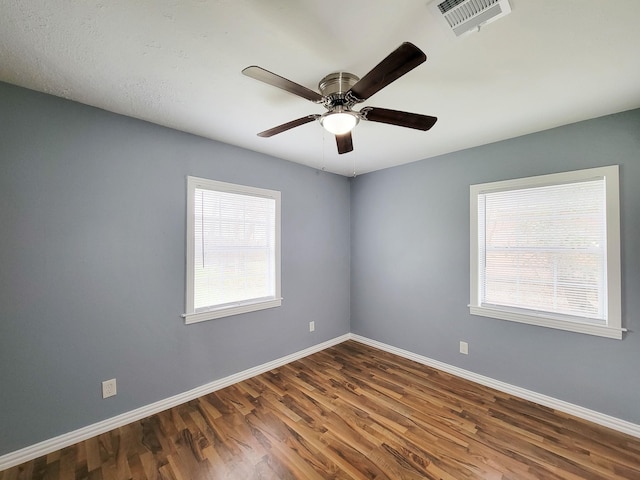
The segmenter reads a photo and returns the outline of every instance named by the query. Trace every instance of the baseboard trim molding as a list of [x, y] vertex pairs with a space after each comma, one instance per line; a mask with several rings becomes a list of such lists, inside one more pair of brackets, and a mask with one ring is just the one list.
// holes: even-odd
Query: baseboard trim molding
[[234, 384], [300, 359], [338, 344], [350, 339], [350, 334], [346, 334], [305, 349], [266, 363], [214, 381], [185, 392], [116, 416], [13, 452], [0, 456], [0, 472], [7, 469], [112, 430], [182, 404]]
[[405, 350], [355, 334], [349, 333], [266, 363], [206, 384], [191, 390], [119, 415], [10, 453], [0, 456], [0, 471], [1, 471], [50, 453], [182, 404], [234, 384], [305, 357], [351, 339], [358, 342], [414, 361], [445, 372], [529, 401], [570, 414], [588, 421], [640, 438], [640, 425], [636, 424], [551, 397], [481, 375]]
[[500, 391], [580, 418], [618, 431], [635, 437], [640, 438], [640, 425], [636, 424], [577, 405], [532, 391], [465, 370], [421, 355], [351, 333], [350, 338], [355, 341], [417, 362], [442, 371]]

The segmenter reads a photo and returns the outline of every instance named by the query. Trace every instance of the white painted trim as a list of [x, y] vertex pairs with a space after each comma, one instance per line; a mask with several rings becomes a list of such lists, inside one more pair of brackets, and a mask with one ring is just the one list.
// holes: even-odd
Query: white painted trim
[[[187, 176], [186, 249], [185, 312], [182, 316], [185, 320], [185, 324], [189, 324], [276, 307], [281, 307], [281, 191], [266, 189], [229, 183], [191, 176]], [[218, 192], [224, 192], [239, 195], [265, 198], [275, 201], [274, 250], [274, 295], [267, 298], [250, 299], [221, 307], [217, 306], [209, 310], [196, 312], [194, 305], [194, 291], [195, 287], [194, 276], [194, 262], [195, 236], [194, 232], [195, 218], [195, 202], [194, 198], [196, 189], [210, 190]]]
[[640, 438], [640, 425], [636, 424], [577, 405], [497, 380], [435, 360], [364, 337], [351, 333], [351, 339], [364, 344], [417, 362], [445, 372], [500, 391], [580, 418], [632, 436]]
[[588, 334], [615, 339], [622, 339], [624, 333], [628, 329], [616, 328], [604, 325], [598, 325], [553, 318], [551, 315], [538, 315], [531, 313], [526, 314], [521, 312], [511, 311], [505, 308], [469, 305], [469, 310], [472, 315], [476, 315], [538, 326], [548, 327], [578, 333]]
[[212, 382], [180, 394], [82, 428], [16, 451], [0, 456], [0, 471], [4, 470], [120, 427], [174, 407], [307, 356], [351, 339], [358, 342], [417, 362], [459, 377], [575, 416], [594, 423], [640, 438], [640, 425], [623, 420], [579, 406], [481, 375], [358, 335], [349, 333], [286, 356]]
[[[510, 321], [621, 340], [626, 329], [622, 328], [621, 298], [620, 207], [619, 201], [619, 165], [601, 167], [479, 184], [470, 186], [470, 314]], [[606, 200], [606, 273], [603, 280], [606, 286], [605, 305], [605, 325], [597, 325], [587, 320], [582, 322], [578, 317], [567, 319], [549, 312], [510, 308], [501, 306], [493, 307], [482, 303], [482, 297], [480, 277], [481, 271], [481, 258], [478, 241], [479, 237], [480, 219], [484, 214], [477, 211], [480, 194], [546, 186], [567, 184], [594, 180], [604, 180]]]
[[0, 471], [4, 470], [85, 440], [174, 407], [229, 386], [318, 352], [350, 339], [350, 334], [346, 334], [305, 349], [266, 363], [214, 381], [185, 392], [96, 423], [13, 452], [0, 456]]
[[247, 313], [264, 309], [272, 308], [281, 306], [282, 302], [282, 298], [273, 299], [258, 301], [250, 301], [246, 303], [241, 303], [223, 308], [213, 309], [208, 311], [188, 314], [183, 314], [182, 316], [185, 320], [185, 324], [191, 324], [215, 319], [238, 314]]

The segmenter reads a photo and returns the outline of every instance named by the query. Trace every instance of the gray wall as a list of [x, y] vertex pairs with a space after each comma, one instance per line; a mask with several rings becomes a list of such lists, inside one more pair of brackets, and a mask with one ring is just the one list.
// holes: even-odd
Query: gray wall
[[[353, 181], [252, 152], [0, 83], [0, 455], [148, 404], [335, 337], [349, 331], [503, 381], [640, 424], [640, 336], [640, 248], [640, 109], [361, 176]], [[619, 341], [472, 316], [468, 314], [469, 226], [468, 188], [471, 184], [611, 164], [621, 164], [624, 325], [632, 331]], [[282, 191], [283, 203], [283, 307], [187, 326], [183, 325], [186, 174]], [[119, 395], [106, 400], [100, 398], [100, 381], [116, 377]], [[459, 340], [470, 342], [470, 356], [457, 354]], [[308, 321], [316, 321], [316, 333], [308, 333]]]
[[[350, 184], [346, 178], [320, 172], [299, 165], [34, 92], [0, 83], [0, 455], [148, 404], [347, 333], [349, 329]], [[184, 311], [186, 175], [191, 175], [282, 191], [282, 307], [186, 326], [179, 316]], [[116, 377], [119, 395], [105, 400], [101, 399], [100, 381]], [[308, 321], [315, 321], [316, 331], [309, 334]]]
[[[640, 223], [640, 109], [554, 129], [361, 176], [352, 183], [352, 211], [351, 332], [496, 379], [640, 424]], [[623, 325], [631, 331], [621, 341], [469, 315], [467, 306], [469, 301], [469, 185], [479, 183], [607, 165], [621, 165], [621, 199], [623, 291]], [[460, 339], [469, 342], [469, 356], [458, 354]], [[437, 136], [437, 125], [429, 134]]]

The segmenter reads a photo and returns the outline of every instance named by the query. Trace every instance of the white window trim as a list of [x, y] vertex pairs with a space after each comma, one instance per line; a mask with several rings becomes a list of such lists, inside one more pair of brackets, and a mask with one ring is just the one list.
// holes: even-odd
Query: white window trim
[[[581, 333], [617, 339], [622, 339], [622, 334], [627, 330], [622, 327], [621, 296], [620, 227], [619, 194], [619, 170], [617, 165], [496, 182], [470, 185], [470, 314]], [[478, 216], [478, 195], [484, 193], [521, 188], [537, 187], [597, 179], [605, 179], [606, 201], [607, 245], [607, 325], [597, 325], [571, 320], [550, 314], [525, 313], [505, 308], [482, 305], [479, 281]]]
[[[281, 292], [281, 193], [277, 191], [223, 182], [202, 178], [187, 176], [186, 270], [185, 309], [186, 313], [182, 315], [186, 324], [194, 323], [281, 306], [282, 301]], [[224, 192], [275, 199], [276, 204], [275, 227], [275, 241], [276, 245], [275, 256], [275, 298], [261, 299], [239, 302], [205, 311], [195, 312], [194, 305], [194, 250], [195, 246], [194, 229], [194, 193], [197, 188], [210, 189]]]

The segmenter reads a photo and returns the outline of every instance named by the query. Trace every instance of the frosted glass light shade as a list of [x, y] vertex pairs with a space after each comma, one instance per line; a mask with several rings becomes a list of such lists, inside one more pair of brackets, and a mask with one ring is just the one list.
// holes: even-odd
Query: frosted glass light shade
[[355, 114], [344, 112], [335, 112], [333, 113], [329, 113], [321, 118], [321, 124], [327, 131], [333, 134], [338, 135], [344, 134], [351, 131], [357, 124], [359, 119]]

